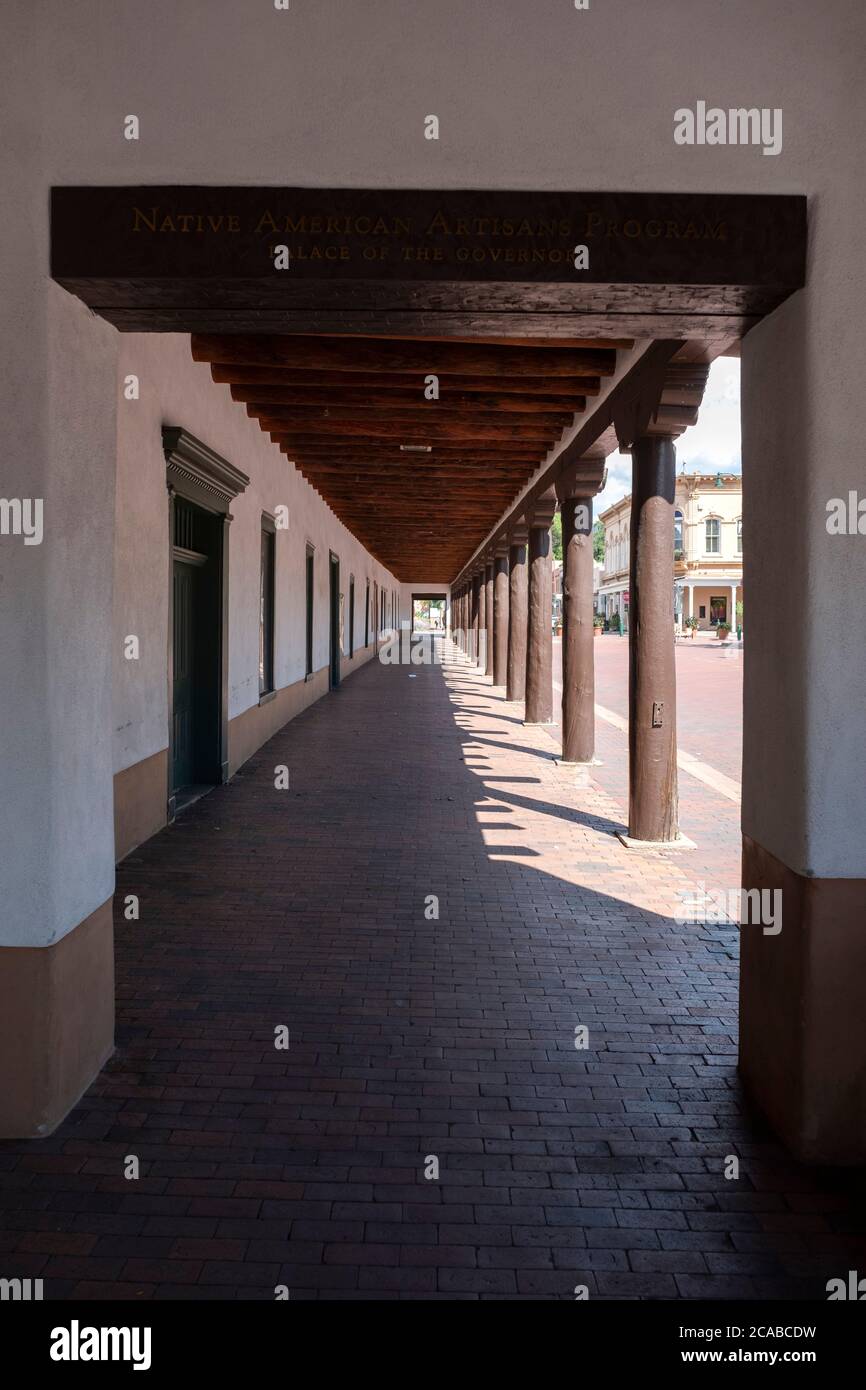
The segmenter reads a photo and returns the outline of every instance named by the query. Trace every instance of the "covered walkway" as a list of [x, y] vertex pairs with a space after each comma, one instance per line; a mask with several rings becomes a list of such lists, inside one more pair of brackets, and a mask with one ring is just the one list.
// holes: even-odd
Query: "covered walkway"
[[[743, 1110], [736, 1077], [736, 930], [676, 926], [671, 915], [685, 879], [675, 853], [637, 856], [618, 843], [626, 812], [590, 781], [556, 765], [554, 742], [450, 647], [445, 666], [368, 666], [283, 728], [243, 769], [121, 864], [115, 905], [118, 993], [117, 1054], [50, 1139], [0, 1144], [1, 1240], [19, 1275], [44, 1278], [46, 1297], [270, 1298], [284, 1284], [292, 1298], [497, 1297], [573, 1298], [582, 1284], [591, 1298], [825, 1297], [825, 1283], [866, 1261], [863, 1214], [857, 1176], [799, 1168]], [[289, 767], [289, 790], [274, 789], [276, 766]], [[275, 1048], [275, 1029], [289, 1029], [289, 1050]], [[130, 894], [139, 898], [139, 920], [124, 916]], [[141, 1162], [138, 1179], [123, 1176], [131, 1155]], [[739, 1177], [725, 1177], [729, 1156], [739, 1157]]]

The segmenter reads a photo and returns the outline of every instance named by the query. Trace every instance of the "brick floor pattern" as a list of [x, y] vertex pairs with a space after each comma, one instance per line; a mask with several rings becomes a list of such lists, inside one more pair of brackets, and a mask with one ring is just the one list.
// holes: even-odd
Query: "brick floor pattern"
[[[866, 1265], [863, 1173], [810, 1171], [789, 1160], [746, 1107], [736, 1079], [736, 929], [677, 926], [670, 915], [684, 876], [677, 855], [636, 855], [615, 839], [624, 808], [592, 780], [557, 767], [552, 740], [450, 650], [444, 666], [409, 668], [371, 663], [280, 731], [227, 786], [217, 789], [119, 866], [116, 902], [118, 1021], [116, 1055], [59, 1130], [46, 1140], [0, 1144], [0, 1243], [4, 1276], [43, 1277], [46, 1298], [273, 1299], [280, 1284], [296, 1299], [571, 1299], [582, 1284], [592, 1299], [825, 1298], [825, 1281]], [[140, 897], [140, 920], [124, 918], [126, 895]], [[290, 767], [290, 789], [274, 789], [276, 765]], [[140, 1159], [139, 1179], [123, 1176], [128, 1155]], [[726, 1156], [739, 1157], [739, 1178], [725, 1178]], [[289, 1050], [274, 1046], [279, 1027], [289, 1028]], [[424, 1176], [436, 1157], [439, 1179]]]

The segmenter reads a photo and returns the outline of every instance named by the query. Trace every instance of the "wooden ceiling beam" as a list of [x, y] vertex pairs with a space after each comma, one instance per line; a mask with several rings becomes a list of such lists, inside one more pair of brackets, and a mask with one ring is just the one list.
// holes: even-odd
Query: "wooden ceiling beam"
[[[425, 333], [422, 341], [456, 343], [462, 343], [543, 348], [631, 349], [634, 345], [634, 338], [574, 337], [559, 337], [539, 335], [511, 335], [499, 336], [464, 334], [437, 335]], [[315, 333], [295, 336], [313, 337], [349, 338], [354, 340], [371, 341], [407, 340], [405, 334], [394, 332], [386, 332], [358, 334], [325, 332], [321, 334]]]
[[282, 441], [293, 438], [280, 431], [269, 431], [270, 438], [293, 460], [300, 456], [352, 460], [378, 459], [404, 464], [464, 459], [493, 464], [500, 460], [537, 461], [541, 451], [522, 443], [484, 440], [465, 444], [439, 441], [428, 449], [401, 450], [400, 445], [391, 441], [343, 442], [338, 438], [317, 437], [297, 446]]
[[515, 433], [524, 431], [537, 435], [559, 433], [573, 422], [573, 414], [525, 413], [511, 413], [505, 421], [500, 412], [477, 410], [452, 410], [441, 406], [383, 409], [375, 411], [362, 411], [349, 407], [259, 405], [249, 404], [245, 408], [252, 419], [274, 420], [303, 429], [321, 423], [357, 425], [375, 434], [380, 423], [408, 424], [422, 429], [452, 425], [465, 426], [469, 435], [476, 426], [492, 426]]
[[550, 448], [558, 439], [562, 431], [531, 427], [463, 422], [419, 424], [408, 422], [378, 420], [369, 422], [349, 421], [285, 421], [273, 416], [259, 416], [262, 430], [280, 435], [280, 442], [299, 444], [317, 437], [358, 438], [372, 441], [392, 439], [405, 444], [431, 445], [448, 440], [462, 442], [470, 451], [474, 440], [518, 441], [540, 451]]
[[420, 388], [414, 390], [349, 392], [335, 388], [312, 389], [275, 386], [242, 386], [231, 386], [231, 397], [237, 402], [253, 406], [256, 413], [270, 406], [290, 407], [292, 411], [326, 409], [333, 415], [337, 410], [363, 413], [373, 410], [387, 415], [394, 411], [473, 413], [490, 411], [523, 414], [565, 414], [569, 416], [586, 410], [586, 397], [526, 396], [444, 391], [438, 400], [426, 401]]
[[[215, 383], [241, 386], [256, 385], [318, 389], [334, 387], [343, 392], [351, 393], [373, 390], [383, 393], [402, 390], [423, 391], [425, 373], [417, 371], [403, 373], [349, 372], [217, 363], [211, 363], [211, 376]], [[592, 373], [582, 372], [571, 376], [545, 377], [519, 377], [497, 374], [494, 379], [489, 376], [450, 374], [440, 383], [440, 392], [448, 391], [530, 395], [548, 395], [573, 397], [577, 395], [597, 395], [600, 390], [600, 377]]]
[[581, 371], [600, 376], [613, 375], [616, 363], [616, 349], [574, 349], [476, 345], [473, 341], [462, 343], [404, 339], [384, 340], [349, 338], [230, 334], [224, 335], [193, 334], [190, 342], [194, 361], [329, 370], [348, 372], [396, 372], [417, 371], [426, 374], [466, 374], [495, 376], [500, 372], [519, 377], [551, 377], [579, 375]]

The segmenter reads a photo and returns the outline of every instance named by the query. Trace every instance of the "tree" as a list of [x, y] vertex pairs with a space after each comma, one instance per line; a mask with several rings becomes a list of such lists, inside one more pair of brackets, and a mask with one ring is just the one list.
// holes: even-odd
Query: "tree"
[[601, 563], [604, 561], [605, 545], [605, 537], [604, 528], [600, 520], [596, 520], [593, 529], [593, 554], [594, 560]]
[[553, 555], [554, 560], [561, 562], [563, 558], [562, 537], [562, 526], [561, 515], [558, 510], [554, 516], [551, 531]]

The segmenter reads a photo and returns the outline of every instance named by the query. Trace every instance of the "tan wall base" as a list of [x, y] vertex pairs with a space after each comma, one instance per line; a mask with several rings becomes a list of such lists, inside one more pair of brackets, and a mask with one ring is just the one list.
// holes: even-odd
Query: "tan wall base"
[[782, 932], [766, 936], [759, 925], [744, 925], [741, 931], [740, 1042], [739, 1069], [746, 1088], [786, 1145], [805, 1163], [851, 1164], [866, 1163], [866, 1009], [863, 990], [866, 979], [866, 880], [820, 880], [796, 874], [747, 836], [743, 843], [743, 887], [782, 891]]
[[112, 906], [111, 899], [52, 947], [0, 947], [0, 1138], [44, 1137], [55, 1129], [91, 1083], [114, 1050], [114, 972]]
[[114, 778], [115, 859], [117, 863], [165, 825], [167, 810], [167, 748], [116, 774]]
[[328, 691], [328, 667], [323, 667], [306, 680], [296, 682], [278, 691], [273, 699], [244, 711], [229, 722], [229, 776], [233, 775], [256, 751], [284, 725]]
[[[163, 750], [116, 774], [114, 780], [115, 857], [118, 862], [165, 826], [167, 814], [168, 749]], [[233, 775], [266, 741], [289, 721], [328, 691], [328, 667], [323, 667], [307, 680], [297, 682], [277, 692], [273, 698], [244, 712], [229, 722], [229, 776]], [[356, 651], [353, 658], [343, 657], [341, 667], [341, 679], [345, 679], [375, 655], [375, 646], [371, 644]]]
[[350, 675], [368, 662], [376, 653], [376, 647], [372, 643], [365, 647], [356, 649], [352, 657], [343, 655], [341, 659], [341, 680], [345, 680]]

